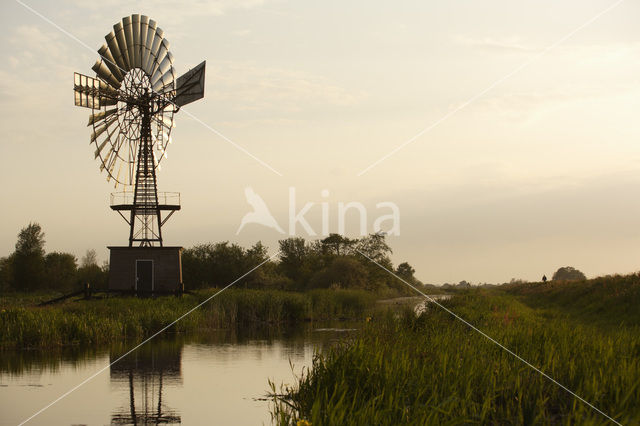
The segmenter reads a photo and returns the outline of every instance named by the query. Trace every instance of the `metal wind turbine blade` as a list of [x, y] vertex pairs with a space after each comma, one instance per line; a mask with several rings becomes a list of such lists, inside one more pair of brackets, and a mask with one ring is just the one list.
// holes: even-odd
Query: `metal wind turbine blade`
[[100, 135], [106, 131], [109, 125], [110, 124], [103, 124], [95, 130], [93, 131], [90, 139], [90, 143], [94, 143]]
[[162, 39], [157, 51], [155, 54], [155, 57], [151, 75], [153, 76], [157, 73], [157, 69], [164, 60], [167, 55], [169, 51], [169, 46], [170, 44], [168, 40]]
[[156, 53], [156, 60], [159, 64], [162, 61], [169, 51], [170, 47], [170, 42], [165, 38], [163, 38], [158, 49]]
[[[112, 178], [114, 178], [113, 174], [113, 170], [119, 158], [117, 149], [116, 148], [116, 144], [112, 143], [110, 148], [106, 156], [101, 158], [104, 167], [100, 170], [106, 169], [108, 174], [107, 181], [108, 181]], [[116, 138], [116, 142], [119, 140]]]
[[161, 78], [157, 80], [155, 84], [152, 85], [152, 89], [156, 92], [164, 92], [163, 88], [164, 89], [170, 86], [170, 89], [173, 90], [173, 83], [175, 79], [175, 72], [172, 66]]
[[103, 59], [106, 65], [114, 76], [118, 81], [118, 82], [122, 82], [124, 75], [117, 65], [116, 61], [109, 50], [109, 46], [107, 44], [103, 44], [103, 46], [97, 51]]
[[152, 75], [155, 66], [155, 62], [157, 58], [157, 55], [161, 45], [163, 38], [163, 32], [161, 28], [156, 28], [156, 32], [153, 36], [153, 39], [151, 43], [150, 52], [147, 64], [145, 64], [145, 69], [148, 75]]
[[99, 89], [101, 97], [118, 97], [119, 93], [119, 89], [101, 80], [97, 80], [99, 81]]
[[120, 70], [121, 73], [123, 74], [127, 72], [127, 66], [125, 62], [121, 51], [120, 50], [114, 31], [112, 31], [104, 37], [109, 48], [111, 55], [114, 59], [115, 63]]
[[105, 123], [96, 129], [92, 134], [91, 138], [91, 142], [95, 142], [95, 141], [104, 131], [108, 129], [108, 127], [116, 121], [117, 121], [117, 116], [113, 117], [108, 118], [110, 119], [105, 120]]
[[120, 82], [111, 72], [102, 59], [98, 59], [92, 68], [92, 70], [96, 73], [98, 77], [102, 79], [102, 80], [117, 89], [120, 85]]
[[144, 64], [145, 57], [146, 43], [148, 31], [149, 18], [144, 15], [140, 15], [140, 34], [139, 38], [140, 52], [140, 62], [139, 67], [144, 70], [143, 64]]
[[113, 27], [115, 36], [124, 66], [122, 67], [125, 72], [129, 71], [131, 68], [129, 62], [129, 57], [128, 50], [126, 42], [124, 30], [121, 22], [117, 22]]
[[101, 97], [99, 102], [100, 106], [113, 106], [118, 104], [118, 100], [114, 98], [107, 98]]
[[121, 170], [122, 170], [122, 162], [120, 162], [118, 167], [118, 171], [115, 178], [115, 187], [117, 188], [119, 182]]
[[[119, 126], [115, 126], [110, 129], [112, 130], [108, 130], [106, 135], [105, 140], [110, 142], [113, 148], [116, 150], [117, 155], [117, 151], [116, 147], [119, 139], [120, 132], [119, 131]], [[114, 142], [111, 142], [111, 141], [114, 136], [115, 136]], [[108, 127], [112, 124], [110, 123], [106, 126]], [[118, 135], [115, 134], [118, 133]]]
[[129, 70], [135, 67], [134, 47], [133, 36], [132, 24], [132, 20], [131, 16], [127, 16], [122, 19], [122, 21], [127, 49], [129, 61]]
[[110, 153], [109, 162], [107, 166], [107, 172], [108, 174], [107, 179], [108, 183], [113, 177], [115, 179], [113, 175], [113, 171], [115, 167], [117, 160], [117, 155], [113, 155], [113, 148]]
[[[160, 94], [167, 95], [168, 99], [169, 98], [173, 97], [175, 93], [175, 71], [172, 67], [165, 75], [163, 80], [159, 80], [156, 85], [156, 92]], [[162, 111], [168, 112], [177, 112], [177, 109], [173, 103], [167, 103]]]
[[[112, 145], [108, 152], [107, 153], [104, 157], [100, 156], [101, 163], [99, 167], [99, 168], [101, 172], [105, 170], [105, 168], [107, 168], [109, 164], [108, 162], [110, 159], [113, 152], [113, 147]], [[106, 158], [106, 162], [105, 160]]]
[[149, 58], [152, 57], [152, 48], [156, 33], [156, 21], [149, 19], [148, 24], [147, 34], [145, 40], [142, 61], [142, 68], [149, 76], [151, 72], [151, 67], [149, 64]]
[[133, 52], [134, 62], [133, 64], [135, 68], [141, 68], [141, 43], [140, 34], [141, 36], [140, 27], [140, 14], [133, 14], [131, 18], [132, 24], [132, 28], [133, 36], [132, 40], [133, 44]]
[[205, 74], [205, 69], [206, 61], [204, 61], [178, 78], [176, 84], [176, 94], [174, 99], [174, 103], [181, 107], [204, 97]]
[[100, 82], [99, 83], [99, 95], [100, 105], [105, 106], [116, 105], [120, 97], [120, 91], [109, 84], [100, 80], [96, 80]]
[[100, 120], [101, 120], [117, 112], [118, 110], [117, 108], [113, 108], [113, 109], [102, 111], [98, 113], [92, 114], [90, 115], [88, 124], [86, 125], [88, 126], [93, 124]]
[[173, 63], [173, 55], [169, 52], [164, 58], [162, 62], [155, 70], [149, 82], [153, 85], [169, 70]]
[[111, 140], [107, 138], [101, 143], [95, 151], [94, 155], [94, 159], [97, 159], [101, 152], [109, 141]]
[[133, 177], [135, 172], [134, 169], [134, 165], [131, 161], [128, 165], [127, 170], [127, 181], [129, 185], [133, 182]]

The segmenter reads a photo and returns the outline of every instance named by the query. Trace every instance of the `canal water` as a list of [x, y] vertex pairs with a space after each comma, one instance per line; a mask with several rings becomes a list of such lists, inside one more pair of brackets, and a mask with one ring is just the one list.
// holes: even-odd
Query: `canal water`
[[259, 330], [237, 331], [222, 330], [187, 336], [171, 335], [154, 339], [115, 364], [109, 365], [137, 344], [129, 342], [102, 349], [70, 348], [59, 350], [0, 351], [0, 425], [14, 425], [19, 424], [98, 371], [108, 366], [104, 371], [29, 421], [28, 425], [135, 425], [156, 424], [271, 425], [270, 402], [265, 396], [270, 391], [268, 379], [279, 385], [294, 385], [296, 376], [311, 365], [314, 353], [337, 341], [353, 336], [359, 326], [340, 323], [319, 325], [306, 324], [290, 329], [268, 328]]

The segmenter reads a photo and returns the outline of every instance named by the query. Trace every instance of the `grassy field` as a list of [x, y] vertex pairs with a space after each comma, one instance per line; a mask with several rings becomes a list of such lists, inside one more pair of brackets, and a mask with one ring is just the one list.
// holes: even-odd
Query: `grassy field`
[[[418, 318], [410, 310], [400, 315], [387, 315], [373, 319], [359, 336], [315, 357], [312, 368], [302, 376], [292, 389], [272, 389], [277, 395], [272, 412], [279, 424], [293, 424], [302, 419], [318, 425], [367, 424], [609, 424], [608, 419], [442, 310], [434, 306]], [[601, 278], [584, 282], [511, 285], [493, 289], [477, 289], [464, 292], [443, 304], [624, 425], [640, 423], [640, 276]]]
[[[104, 299], [70, 301], [57, 305], [42, 307], [33, 307], [36, 302], [47, 299], [50, 295], [11, 296], [0, 299], [0, 348], [25, 348], [81, 344], [86, 345], [106, 344], [126, 338], [146, 337], [158, 331], [212, 295], [217, 290], [213, 289], [178, 298], [170, 296], [153, 299], [116, 297]], [[345, 319], [364, 319], [375, 306], [375, 298], [367, 292], [351, 290], [315, 290], [303, 293], [279, 291], [228, 289], [174, 325], [169, 331], [184, 332], [234, 327], [248, 327], [269, 324], [287, 324], [304, 321]]]

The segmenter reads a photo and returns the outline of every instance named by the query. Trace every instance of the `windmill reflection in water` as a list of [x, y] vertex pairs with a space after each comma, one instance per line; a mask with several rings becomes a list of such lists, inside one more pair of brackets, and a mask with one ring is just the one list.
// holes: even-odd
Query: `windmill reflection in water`
[[[181, 424], [181, 417], [178, 411], [171, 408], [163, 394], [167, 387], [175, 387], [183, 385], [181, 366], [182, 358], [182, 346], [179, 342], [165, 341], [159, 341], [151, 345], [144, 345], [121, 360], [111, 365], [110, 370], [111, 385], [119, 390], [128, 390], [128, 404], [124, 402], [115, 409], [111, 417], [111, 424], [121, 425]], [[110, 354], [110, 362], [112, 363], [122, 356], [121, 352], [113, 349]]]

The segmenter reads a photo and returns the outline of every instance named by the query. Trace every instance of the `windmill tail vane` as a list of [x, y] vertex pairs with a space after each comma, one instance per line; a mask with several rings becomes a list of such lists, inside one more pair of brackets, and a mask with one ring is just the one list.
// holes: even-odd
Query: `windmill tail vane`
[[122, 18], [105, 37], [105, 42], [98, 50], [99, 58], [91, 69], [96, 73], [96, 78], [74, 72], [74, 105], [92, 109], [87, 125], [92, 127], [90, 142], [94, 147], [94, 158], [98, 160], [100, 171], [106, 171], [107, 181], [113, 181], [115, 187], [124, 186], [125, 192], [112, 195], [111, 208], [122, 216], [129, 225], [129, 246], [139, 245], [145, 247], [162, 246], [162, 226], [176, 210], [180, 210], [179, 196], [158, 193], [156, 173], [171, 141], [171, 132], [175, 125], [175, 115], [181, 107], [202, 98], [204, 94], [205, 61], [177, 78], [173, 65], [174, 57], [169, 50], [170, 44], [155, 21], [143, 15], [135, 14]]

